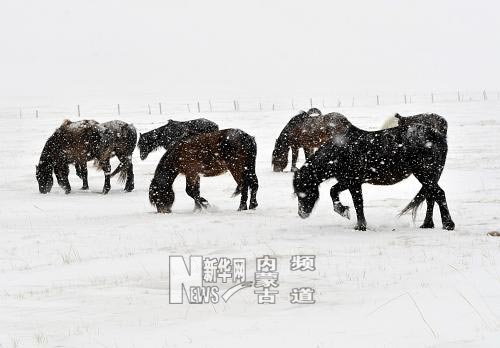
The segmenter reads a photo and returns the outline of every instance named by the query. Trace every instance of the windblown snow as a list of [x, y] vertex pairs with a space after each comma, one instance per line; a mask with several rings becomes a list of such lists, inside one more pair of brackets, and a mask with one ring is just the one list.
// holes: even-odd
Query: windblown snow
[[[184, 177], [179, 177], [174, 185], [176, 200], [169, 215], [157, 214], [148, 201], [148, 188], [163, 148], [141, 161], [137, 149], [134, 154], [135, 190], [125, 194], [122, 184], [113, 179], [110, 194], [102, 196], [103, 174], [89, 164], [89, 191], [80, 191], [81, 182], [71, 166], [72, 194], [66, 195], [56, 184], [49, 195], [39, 194], [34, 171], [45, 141], [64, 119], [44, 114], [37, 118], [0, 117], [0, 347], [220, 347], [241, 346], [310, 347], [357, 346], [361, 347], [462, 346], [498, 347], [500, 343], [500, 238], [490, 237], [486, 233], [500, 230], [500, 101], [403, 105], [335, 109], [361, 128], [375, 130], [396, 111], [403, 116], [434, 111], [448, 120], [449, 155], [440, 183], [446, 193], [450, 211], [457, 227], [455, 231], [442, 231], [438, 207], [435, 212], [435, 230], [418, 229], [425, 212], [421, 210], [414, 224], [409, 216], [397, 217], [398, 212], [413, 198], [420, 186], [414, 176], [392, 187], [363, 185], [368, 231], [353, 231], [353, 223], [334, 213], [328, 191], [335, 181], [322, 183], [320, 200], [309, 219], [299, 219], [289, 171], [275, 174], [270, 166], [274, 142], [293, 111], [156, 115], [134, 114], [101, 116], [97, 113], [81, 116], [103, 122], [119, 118], [134, 125], [142, 134], [166, 123], [169, 118], [183, 120], [205, 117], [218, 123], [221, 129], [237, 127], [256, 137], [258, 147], [257, 174], [259, 179], [258, 208], [254, 211], [237, 212], [239, 198], [230, 198], [236, 184], [230, 175], [201, 179], [201, 193], [212, 205], [207, 211], [193, 213], [194, 201], [186, 195]], [[266, 254], [277, 258], [280, 275], [277, 304], [260, 306], [252, 289], [243, 289], [226, 302], [211, 305], [169, 304], [168, 260], [170, 255], [247, 258], [247, 278], [252, 281], [255, 258]], [[297, 274], [288, 268], [291, 255], [316, 255], [316, 271]], [[300, 305], [290, 303], [290, 289], [305, 286], [314, 287], [316, 304]], [[348, 191], [339, 196], [344, 203], [353, 206]], [[113, 170], [119, 161], [113, 159]]]

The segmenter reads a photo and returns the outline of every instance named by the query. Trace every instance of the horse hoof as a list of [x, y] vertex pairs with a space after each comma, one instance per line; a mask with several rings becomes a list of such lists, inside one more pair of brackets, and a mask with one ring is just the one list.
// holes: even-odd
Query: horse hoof
[[246, 203], [245, 205], [240, 205], [240, 208], [239, 206], [238, 211], [241, 211], [248, 210]]
[[81, 190], [88, 190], [89, 188], [89, 186], [83, 186], [82, 185]]
[[435, 227], [433, 222], [424, 222], [420, 227], [420, 228], [425, 229], [431, 229]]
[[169, 208], [163, 207], [159, 208], [161, 207], [157, 207], [157, 212], [163, 214], [171, 213], [171, 209]]
[[102, 193], [105, 194], [109, 194], [107, 193], [111, 190], [109, 189], [103, 189]]
[[350, 219], [350, 210], [349, 206], [345, 206], [337, 204], [335, 205], [334, 206], [334, 211], [336, 212], [343, 217], [348, 219], [349, 221]]
[[70, 194], [71, 190], [72, 189], [66, 189], [65, 192], [65, 194]]
[[129, 192], [133, 191], [134, 187], [126, 187], [124, 190], [124, 191]]
[[366, 226], [364, 225], [356, 225], [354, 229], [357, 230], [362, 231], [366, 231]]
[[249, 208], [251, 210], [253, 210], [257, 208], [258, 204], [256, 203], [250, 203]]
[[455, 229], [455, 225], [454, 222], [448, 222], [444, 224], [443, 225], [443, 229], [446, 230], [453, 230]]

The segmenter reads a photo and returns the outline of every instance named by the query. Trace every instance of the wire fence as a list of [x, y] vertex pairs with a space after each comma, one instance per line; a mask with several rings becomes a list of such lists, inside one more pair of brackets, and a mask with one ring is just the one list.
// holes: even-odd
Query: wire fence
[[0, 107], [0, 117], [11, 118], [38, 118], [51, 116], [76, 117], [114, 116], [129, 115], [167, 115], [181, 113], [240, 112], [263, 112], [306, 109], [313, 107], [328, 109], [351, 107], [372, 107], [380, 105], [451, 103], [482, 102], [500, 100], [500, 92], [483, 90], [484, 91], [461, 91], [436, 93], [378, 94], [355, 95], [341, 94], [333, 97], [269, 98], [201, 99], [187, 99], [149, 98], [157, 100], [153, 102], [135, 101], [127, 101], [123, 103], [107, 103], [90, 101], [79, 103], [52, 103], [46, 101], [42, 103], [27, 102], [17, 106], [12, 105]]

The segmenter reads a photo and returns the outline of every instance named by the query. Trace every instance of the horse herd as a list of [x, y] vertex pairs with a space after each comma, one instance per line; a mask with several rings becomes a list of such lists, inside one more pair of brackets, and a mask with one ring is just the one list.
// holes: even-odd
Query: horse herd
[[[449, 212], [444, 191], [438, 184], [447, 157], [447, 121], [437, 114], [422, 114], [404, 117], [397, 114], [392, 119], [393, 125], [378, 131], [367, 131], [357, 128], [344, 115], [337, 113], [322, 114], [320, 110], [313, 108], [307, 112], [303, 111], [291, 118], [276, 140], [272, 156], [272, 167], [275, 172], [282, 172], [288, 166], [288, 152], [292, 151], [293, 188], [298, 200], [298, 215], [303, 218], [308, 217], [319, 197], [319, 185], [327, 179], [335, 178], [337, 182], [330, 190], [334, 211], [346, 218], [350, 218], [350, 209], [339, 201], [339, 193], [349, 189], [354, 204], [357, 218], [355, 229], [366, 230], [366, 222], [363, 206], [362, 184], [393, 185], [413, 174], [422, 185], [421, 189], [401, 213], [412, 212], [414, 218], [419, 206], [426, 200], [427, 209], [422, 228], [433, 228], [433, 204], [438, 203], [444, 229], [453, 230], [455, 226]], [[134, 187], [134, 178], [132, 154], [137, 144], [141, 160], [145, 160], [149, 153], [162, 147], [166, 150], [157, 167], [149, 188], [149, 200], [159, 213], [170, 213], [175, 197], [172, 185], [179, 174], [186, 176], [186, 192], [194, 201], [196, 210], [208, 207], [208, 201], [200, 195], [200, 176], [217, 176], [229, 171], [237, 184], [234, 195], [242, 195], [238, 210], [255, 209], [258, 205], [257, 201], [258, 181], [255, 170], [257, 147], [254, 137], [239, 129], [219, 129], [217, 123], [202, 118], [184, 122], [170, 120], [163, 126], [140, 135], [137, 143], [137, 130], [133, 125], [120, 121], [101, 123], [91, 120], [73, 122], [66, 120], [47, 140], [35, 170], [40, 193], [49, 193], [53, 185], [53, 174], [66, 193], [70, 193], [71, 187], [68, 178], [70, 164], [74, 164], [77, 175], [83, 180], [82, 190], [88, 189], [87, 174], [87, 162], [93, 159], [98, 169], [103, 170], [105, 176], [103, 194], [111, 189], [110, 179], [118, 173], [121, 181], [125, 181], [125, 191], [132, 191]], [[296, 166], [299, 148], [304, 150], [306, 162], [299, 170]], [[115, 170], [111, 170], [110, 160], [114, 155], [121, 162]]]

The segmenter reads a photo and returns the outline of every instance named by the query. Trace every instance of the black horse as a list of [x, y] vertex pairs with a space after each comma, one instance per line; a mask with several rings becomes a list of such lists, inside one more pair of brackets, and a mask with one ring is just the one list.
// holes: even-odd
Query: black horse
[[214, 122], [203, 118], [191, 120], [185, 122], [170, 120], [165, 125], [143, 134], [140, 134], [138, 145], [140, 152], [140, 159], [145, 160], [149, 154], [161, 146], [166, 149], [174, 143], [188, 136], [218, 131], [219, 129], [218, 125]]
[[[258, 206], [256, 197], [258, 186], [258, 181], [255, 171], [255, 166], [257, 150], [255, 139], [240, 129], [227, 129], [219, 131], [192, 136], [175, 143], [162, 157], [157, 167], [149, 189], [149, 196], [151, 204], [155, 206], [159, 213], [170, 213], [175, 197], [172, 186], [179, 173], [186, 176], [186, 193], [195, 200], [195, 209], [207, 208], [208, 204], [207, 200], [200, 196], [200, 175], [207, 176], [217, 176], [229, 171], [238, 185], [234, 195], [242, 194], [238, 210], [254, 209]], [[248, 192], [250, 188], [251, 192], [250, 203], [247, 208]]]
[[327, 179], [334, 178], [338, 181], [330, 190], [334, 211], [350, 219], [349, 208], [341, 204], [338, 194], [348, 188], [355, 206], [357, 217], [356, 230], [366, 230], [366, 223], [363, 208], [362, 183], [378, 185], [392, 185], [413, 174], [422, 185], [421, 189], [401, 214], [412, 211], [414, 219], [419, 206], [426, 200], [427, 204], [427, 213], [421, 228], [433, 228], [433, 208], [436, 201], [439, 206], [444, 230], [453, 230], [455, 226], [448, 209], [445, 193], [438, 183], [445, 164], [447, 152], [447, 124], [445, 119], [435, 114], [424, 114], [408, 117], [396, 116], [399, 121], [397, 127], [374, 132], [364, 131], [351, 124], [345, 136], [335, 137], [321, 147], [304, 165], [295, 175], [293, 182], [294, 190], [298, 198], [298, 214], [303, 218], [308, 217], [319, 197], [319, 184]]
[[[116, 120], [100, 124], [93, 120], [84, 120], [76, 122], [65, 120], [61, 126], [49, 137], [42, 151], [39, 162], [35, 169], [40, 193], [49, 193], [53, 185], [53, 173], [55, 173], [58, 184], [64, 189], [67, 194], [71, 192], [71, 188], [68, 178], [70, 163], [74, 163], [77, 175], [83, 180], [82, 190], [88, 189], [88, 182], [87, 161], [94, 159], [99, 169], [104, 170], [105, 178], [103, 193], [108, 193], [111, 187], [110, 178], [119, 173], [122, 181], [126, 181], [125, 190], [129, 192], [134, 189], [134, 177], [132, 159], [132, 154], [136, 146], [137, 134], [134, 125]], [[121, 162], [112, 174], [111, 170], [110, 158], [116, 155]]]

